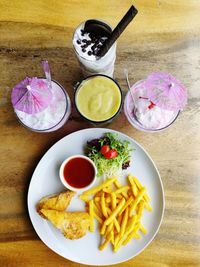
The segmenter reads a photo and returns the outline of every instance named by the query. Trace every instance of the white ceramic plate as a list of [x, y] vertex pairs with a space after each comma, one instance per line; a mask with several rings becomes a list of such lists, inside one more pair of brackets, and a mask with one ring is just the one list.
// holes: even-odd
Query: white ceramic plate
[[[69, 260], [79, 263], [91, 265], [110, 265], [119, 263], [127, 260], [139, 254], [153, 239], [158, 231], [162, 220], [164, 209], [164, 195], [162, 183], [160, 176], [156, 167], [152, 160], [145, 150], [135, 141], [122, 133], [107, 129], [99, 128], [91, 128], [75, 132], [65, 137], [52, 146], [41, 159], [34, 172], [30, 184], [28, 194], [28, 208], [31, 221], [40, 239], [51, 249], [58, 254]], [[75, 154], [83, 154], [85, 145], [88, 140], [101, 137], [106, 132], [118, 133], [118, 137], [123, 140], [128, 140], [135, 150], [132, 154], [131, 161], [131, 167], [124, 171], [124, 177], [121, 178], [121, 183], [125, 183], [125, 178], [127, 174], [131, 173], [138, 177], [142, 184], [145, 185], [151, 198], [151, 205], [153, 209], [152, 214], [145, 210], [143, 215], [142, 222], [149, 233], [138, 240], [133, 240], [126, 246], [122, 246], [118, 252], [114, 253], [109, 245], [104, 251], [99, 251], [98, 246], [100, 242], [100, 237], [97, 229], [97, 225], [94, 233], [88, 232], [86, 236], [77, 240], [68, 240], [49, 222], [38, 215], [35, 208], [38, 201], [44, 196], [62, 191], [63, 187], [59, 179], [59, 168], [64, 159]], [[75, 196], [67, 210], [74, 211], [84, 210], [84, 203]]]

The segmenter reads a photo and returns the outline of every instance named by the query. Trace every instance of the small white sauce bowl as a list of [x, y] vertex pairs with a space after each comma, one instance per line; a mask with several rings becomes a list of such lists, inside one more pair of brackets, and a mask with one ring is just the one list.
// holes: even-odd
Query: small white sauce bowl
[[[97, 169], [94, 163], [89, 157], [82, 155], [73, 155], [64, 160], [60, 167], [59, 171], [59, 175], [61, 183], [68, 189], [72, 191], [78, 192], [82, 192], [89, 189], [95, 182], [96, 181]], [[64, 168], [68, 162], [75, 158], [82, 158], [86, 160], [91, 164], [94, 169], [94, 176], [92, 181], [91, 182], [91, 183], [84, 187], [79, 188], [71, 186], [65, 179], [64, 174]], [[81, 168], [80, 171], [80, 176], [81, 174]]]

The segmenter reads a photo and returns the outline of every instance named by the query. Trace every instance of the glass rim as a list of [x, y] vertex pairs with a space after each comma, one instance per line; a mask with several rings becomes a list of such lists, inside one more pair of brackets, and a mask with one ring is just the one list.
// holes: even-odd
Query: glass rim
[[[68, 111], [68, 108], [70, 108], [70, 104], [69, 102], [70, 100], [67, 93], [64, 88], [60, 83], [53, 79], [50, 80], [54, 82], [62, 89], [62, 90], [65, 96], [66, 102], [66, 106], [64, 114], [61, 119], [60, 119], [58, 123], [57, 123], [53, 126], [49, 128], [42, 129], [38, 129], [32, 128], [23, 123], [17, 115], [15, 111], [15, 114], [19, 122], [26, 128], [32, 131], [37, 132], [44, 132], [48, 133], [46, 132], [51, 132], [51, 130], [54, 130], [52, 129], [59, 125], [59, 123], [63, 120], [66, 115]], [[44, 77], [38, 77], [38, 79], [42, 79], [46, 80], [46, 78]], [[60, 126], [60, 127], [56, 129], [56, 130], [60, 129], [63, 125]]]
[[[122, 90], [117, 81], [110, 77], [104, 74], [93, 74], [95, 75], [91, 75], [85, 78], [76, 86], [74, 95], [74, 99], [75, 107], [78, 113], [87, 121], [94, 124], [102, 124], [114, 119], [120, 112], [122, 108], [123, 102], [123, 95]], [[83, 82], [98, 76], [102, 76], [107, 78], [113, 81], [117, 86], [119, 90], [121, 97], [121, 99], [119, 107], [116, 113], [111, 117], [105, 120], [100, 121], [96, 121], [89, 119], [85, 116], [79, 111], [78, 106], [76, 102], [76, 97], [77, 93], [81, 86]]]
[[[87, 21], [88, 20], [84, 21], [78, 25], [75, 29], [73, 33], [72, 41], [73, 47], [73, 49], [77, 55], [86, 61], [91, 62], [95, 62], [102, 58], [100, 58], [94, 61], [92, 61], [84, 57], [78, 53], [78, 52], [75, 47], [73, 42], [76, 31], [81, 25]], [[113, 29], [106, 21], [98, 19], [93, 19], [91, 20], [96, 20], [104, 23], [108, 25], [111, 29], [112, 31]], [[111, 46], [109, 50], [113, 48], [114, 44], [116, 46], [117, 41], [115, 41], [115, 43]], [[106, 55], [105, 53], [104, 57]]]

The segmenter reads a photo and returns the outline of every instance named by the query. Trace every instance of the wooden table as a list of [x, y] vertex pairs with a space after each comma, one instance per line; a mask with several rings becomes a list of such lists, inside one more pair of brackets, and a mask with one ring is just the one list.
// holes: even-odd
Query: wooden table
[[[100, 18], [115, 26], [132, 3], [132, 0], [117, 1], [86, 1], [82, 0], [60, 1], [46, 0], [12, 1], [0, 0], [0, 7], [0, 92], [1, 96], [0, 101], [0, 187], [0, 266], [29, 266], [81, 266], [64, 259], [53, 252], [42, 243], [34, 231], [28, 216], [26, 200], [28, 187], [33, 171], [43, 154], [59, 139], [74, 131], [92, 126], [81, 119], [74, 109], [70, 119], [63, 128], [56, 132], [47, 134], [40, 134], [28, 131], [17, 122], [10, 101], [10, 94], [13, 87], [26, 76], [42, 76], [41, 59], [48, 59], [51, 66], [53, 78], [62, 83], [72, 98], [73, 93], [72, 82], [81, 79], [80, 70], [73, 53], [71, 40], [74, 29], [79, 23], [89, 18]], [[165, 189], [166, 205], [164, 220], [158, 234], [153, 242], [139, 256], [119, 266], [164, 266], [200, 266], [200, 138], [200, 89], [200, 1], [165, 0], [161, 1], [137, 0], [133, 2], [140, 12], [133, 22], [122, 35], [118, 43], [115, 76], [124, 90], [127, 90], [123, 73], [123, 68], [128, 66], [131, 76], [132, 83], [143, 78], [151, 72], [160, 70], [170, 72], [179, 78], [187, 86], [189, 97], [188, 104], [172, 127], [163, 132], [155, 134], [149, 134], [138, 131], [131, 127], [123, 113], [108, 127], [122, 132], [132, 137], [146, 148], [156, 163], [161, 174]]]

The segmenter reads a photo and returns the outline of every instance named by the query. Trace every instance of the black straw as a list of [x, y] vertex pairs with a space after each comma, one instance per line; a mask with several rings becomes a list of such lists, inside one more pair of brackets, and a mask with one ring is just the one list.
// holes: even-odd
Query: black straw
[[98, 57], [102, 57], [107, 53], [110, 48], [119, 37], [121, 34], [123, 32], [130, 22], [131, 22], [138, 12], [136, 8], [132, 5], [128, 11], [125, 15], [112, 32], [109, 38], [108, 38], [100, 49], [97, 55]]

